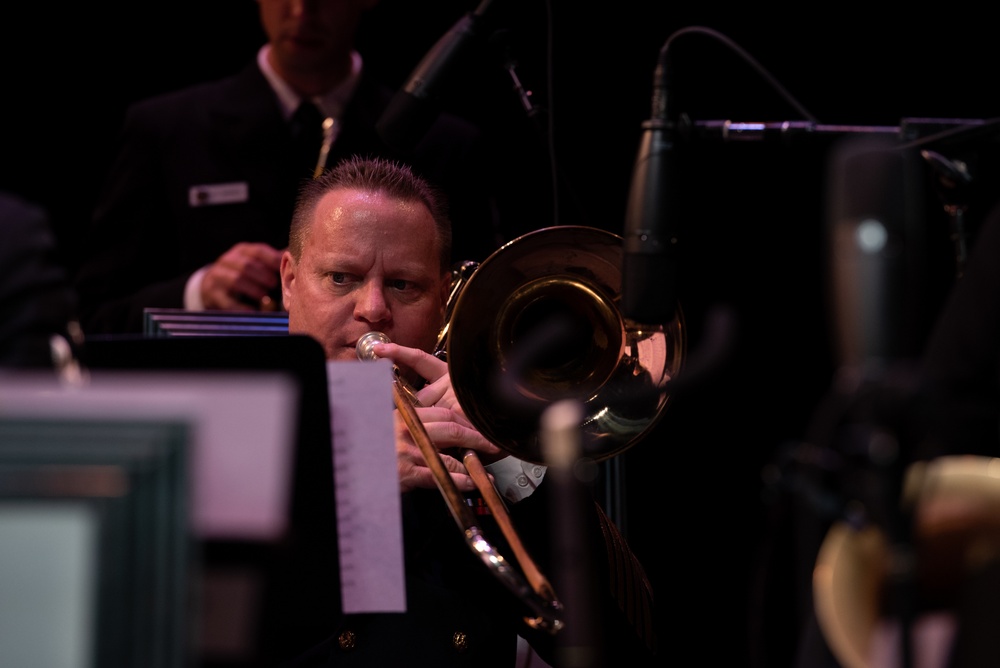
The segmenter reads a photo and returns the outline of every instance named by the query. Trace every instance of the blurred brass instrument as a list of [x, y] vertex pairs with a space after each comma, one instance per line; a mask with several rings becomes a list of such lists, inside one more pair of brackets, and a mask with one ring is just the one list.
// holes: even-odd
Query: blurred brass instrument
[[[571, 397], [582, 404], [584, 417], [580, 425], [584, 457], [597, 461], [607, 460], [635, 444], [657, 423], [668, 403], [667, 382], [679, 372], [686, 346], [682, 312], [668, 325], [645, 325], [624, 319], [619, 308], [623, 251], [621, 237], [598, 229], [580, 226], [557, 226], [530, 232], [502, 246], [480, 264], [465, 262], [456, 269], [436, 352], [447, 357], [453, 390], [472, 425], [501, 449], [522, 460], [545, 465], [540, 441], [541, 415], [553, 402]], [[526, 623], [553, 633], [563, 627], [560, 602], [521, 544], [499, 497], [474, 450], [463, 452], [463, 461], [513, 550], [528, 582], [484, 539], [472, 513], [453, 481], [415, 412], [416, 396], [396, 369], [393, 400], [435, 476], [439, 488], [472, 549], [496, 575], [537, 614]], [[357, 342], [359, 359], [373, 359], [372, 344], [389, 341], [381, 332], [369, 332]]]
[[[937, 629], [927, 636], [939, 641], [961, 601], [964, 590], [977, 574], [1000, 561], [1000, 459], [971, 455], [951, 455], [909, 465], [905, 476], [900, 505], [912, 515], [912, 570], [917, 636], [921, 627]], [[831, 526], [820, 547], [812, 578], [815, 611], [822, 635], [839, 663], [846, 668], [877, 668], [890, 662], [893, 652], [885, 646], [899, 635], [890, 631], [899, 620], [893, 620], [887, 605], [889, 583], [900, 567], [888, 537], [880, 527], [869, 525], [857, 529], [840, 520]]]

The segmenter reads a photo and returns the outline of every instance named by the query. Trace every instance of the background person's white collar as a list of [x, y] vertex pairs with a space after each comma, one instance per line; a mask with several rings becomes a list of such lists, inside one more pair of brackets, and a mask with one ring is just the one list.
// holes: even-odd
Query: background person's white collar
[[[363, 62], [359, 52], [353, 50], [351, 72], [346, 79], [329, 91], [312, 99], [324, 115], [336, 119], [341, 116], [349, 101], [360, 78]], [[257, 63], [266, 78], [278, 97], [285, 119], [289, 119], [301, 101], [301, 96], [292, 89], [272, 68], [267, 57], [271, 47], [265, 43], [258, 52]]]

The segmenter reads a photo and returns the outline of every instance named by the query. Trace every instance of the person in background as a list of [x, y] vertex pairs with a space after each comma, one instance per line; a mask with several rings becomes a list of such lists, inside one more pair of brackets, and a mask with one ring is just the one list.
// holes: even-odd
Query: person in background
[[50, 369], [61, 371], [75, 364], [75, 349], [79, 342], [78, 324], [76, 320], [77, 299], [66, 271], [56, 256], [56, 244], [47, 213], [43, 208], [11, 192], [0, 192], [0, 367], [11, 369]]
[[[446, 453], [455, 448], [476, 450], [501, 490], [508, 469], [495, 467], [516, 459], [487, 440], [466, 417], [453, 392], [447, 363], [432, 354], [444, 321], [451, 280], [450, 223], [442, 194], [402, 163], [385, 159], [354, 157], [304, 186], [291, 225], [288, 247], [281, 259], [282, 299], [288, 313], [290, 334], [307, 334], [320, 341], [329, 360], [357, 360], [357, 340], [370, 331], [381, 331], [393, 342], [374, 346], [376, 356], [390, 359], [414, 378], [418, 415], [454, 483], [464, 493], [477, 489], [462, 462]], [[546, 662], [562, 666], [558, 636], [527, 627], [522, 603], [497, 581], [465, 544], [421, 452], [397, 411], [396, 447], [403, 512], [407, 610], [406, 614], [346, 615], [326, 639], [287, 664], [299, 668], [334, 665], [395, 666], [515, 666], [519, 636], [524, 637]], [[651, 589], [643, 571], [619, 533], [590, 496], [580, 496], [585, 526], [577, 557], [594, 556], [596, 577], [587, 583], [596, 599], [593, 656], [579, 655], [576, 660], [596, 659], [592, 666], [619, 665], [634, 667], [652, 665], [656, 656]], [[549, 504], [554, 501], [548, 475], [530, 493], [511, 499], [511, 518], [543, 572], [558, 567], [551, 541]]]
[[454, 115], [440, 114], [412, 151], [398, 152], [385, 144], [374, 127], [395, 91], [368, 76], [354, 41], [364, 15], [378, 0], [257, 0], [267, 41], [243, 70], [225, 78], [137, 102], [127, 110], [115, 159], [98, 199], [75, 280], [80, 299], [81, 323], [85, 334], [141, 333], [146, 307], [239, 310], [279, 310], [278, 268], [297, 191], [301, 183], [350, 154], [404, 158], [413, 169], [447, 193], [455, 226], [454, 261], [483, 260], [505, 240], [499, 233], [489, 160], [478, 127]]

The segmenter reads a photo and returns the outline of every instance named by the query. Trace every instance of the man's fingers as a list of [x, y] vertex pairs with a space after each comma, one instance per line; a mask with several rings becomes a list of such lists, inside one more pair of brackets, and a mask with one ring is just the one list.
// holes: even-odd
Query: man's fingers
[[417, 410], [428, 436], [438, 449], [460, 448], [469, 449], [488, 455], [497, 455], [501, 453], [500, 448], [488, 440], [479, 432], [470, 426], [462, 423], [468, 422], [449, 409], [436, 407], [417, 408]]
[[392, 343], [378, 344], [376, 353], [381, 357], [386, 357], [398, 364], [404, 365], [415, 372], [421, 377], [432, 383], [446, 375], [448, 370], [447, 363], [426, 352]]
[[269, 296], [270, 292], [280, 283], [279, 271], [281, 251], [260, 243], [240, 243], [232, 247], [217, 260], [209, 269], [204, 279], [202, 291], [203, 303], [209, 308], [248, 311], [258, 309], [262, 299]]

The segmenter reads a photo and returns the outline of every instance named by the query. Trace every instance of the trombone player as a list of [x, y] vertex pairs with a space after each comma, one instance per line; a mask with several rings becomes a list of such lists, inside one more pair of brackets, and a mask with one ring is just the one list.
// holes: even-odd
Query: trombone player
[[[329, 360], [356, 360], [358, 339], [371, 330], [385, 333], [392, 342], [375, 346], [375, 355], [391, 359], [410, 379], [416, 390], [417, 414], [456, 487], [466, 493], [477, 489], [464, 464], [447, 452], [471, 449], [479, 455], [499, 487], [504, 488], [505, 463], [520, 471], [518, 461], [485, 438], [466, 418], [452, 388], [447, 363], [432, 354], [443, 326], [450, 287], [451, 224], [439, 193], [402, 163], [354, 156], [302, 187], [291, 224], [289, 243], [280, 264], [283, 303], [288, 312], [290, 333], [311, 335], [321, 343]], [[564, 666], [558, 635], [526, 625], [522, 603], [498, 583], [467, 549], [438, 492], [433, 472], [397, 409], [396, 448], [403, 512], [407, 613], [345, 616], [327, 638], [289, 663], [297, 668], [336, 665], [397, 666], [516, 666], [519, 634], [550, 666]], [[641, 567], [592, 498], [580, 508], [587, 519], [587, 533], [579, 537], [583, 552], [594, 557], [595, 636], [588, 656], [573, 659], [575, 665], [651, 666], [657, 656], [651, 592]], [[554, 558], [547, 537], [549, 491], [544, 481], [511, 505], [511, 514], [533, 555], [545, 569]]]

